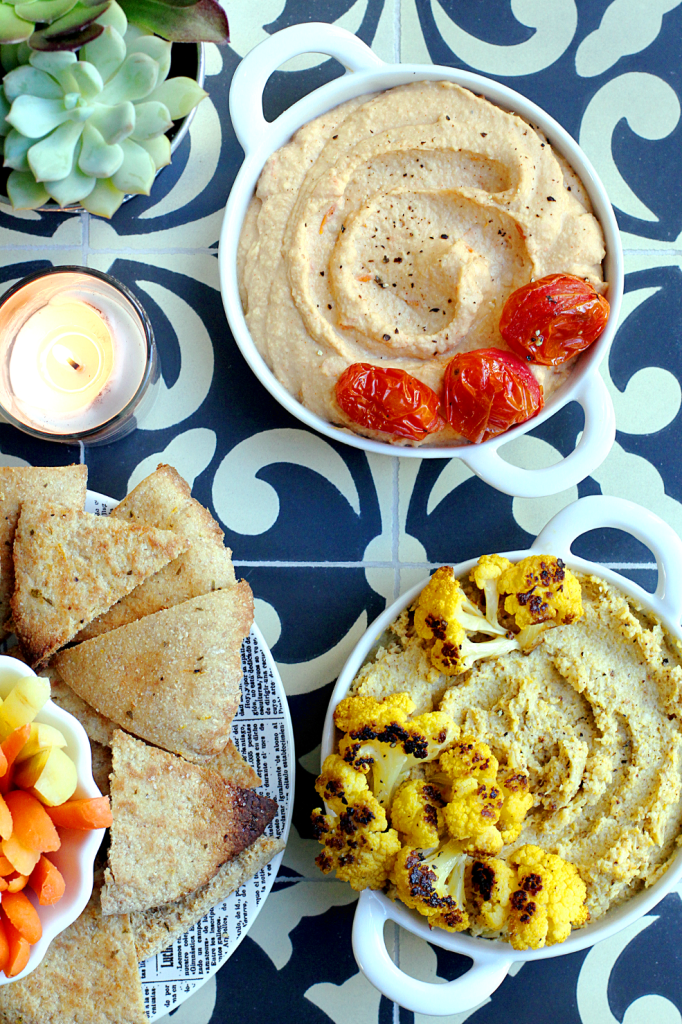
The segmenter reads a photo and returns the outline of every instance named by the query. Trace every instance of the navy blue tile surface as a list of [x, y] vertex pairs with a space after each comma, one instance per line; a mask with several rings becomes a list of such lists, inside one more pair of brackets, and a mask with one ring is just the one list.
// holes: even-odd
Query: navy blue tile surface
[[[682, 534], [682, 462], [679, 457], [682, 305], [682, 184], [679, 176], [682, 10], [679, 0], [548, 0], [541, 4], [506, 0], [239, 0], [227, 5], [232, 30], [230, 47], [207, 46], [207, 100], [199, 109], [192, 130], [148, 196], [125, 203], [110, 223], [82, 214], [14, 215], [0, 208], [0, 287], [49, 264], [81, 263], [112, 273], [139, 295], [153, 322], [163, 366], [163, 387], [150, 421], [114, 446], [92, 449], [41, 444], [0, 424], [0, 463], [88, 463], [90, 487], [119, 499], [160, 461], [172, 463], [193, 484], [193, 492], [220, 520], [239, 572], [254, 588], [258, 621], [281, 669], [293, 719], [298, 765], [292, 836], [275, 886], [253, 929], [215, 978], [162, 1020], [176, 1024], [326, 1024], [428, 1024], [435, 1019], [408, 1012], [380, 996], [359, 973], [350, 942], [355, 893], [316, 870], [310, 823], [322, 725], [334, 680], [361, 633], [394, 597], [434, 567], [487, 552], [526, 547], [552, 515], [579, 496], [602, 493], [627, 497], [654, 511]], [[371, 456], [315, 435], [284, 411], [254, 377], [229, 333], [219, 289], [217, 247], [224, 204], [243, 157], [227, 113], [230, 82], [241, 57], [281, 27], [315, 19], [353, 30], [386, 61], [446, 64], [489, 75], [537, 102], [580, 140], [610, 193], [621, 229], [626, 256], [626, 295], [620, 328], [603, 375], [615, 401], [618, 433], [612, 453], [591, 478], [553, 498], [519, 499], [496, 492], [470, 474], [448, 476], [449, 463]], [[450, 1024], [609, 1024], [678, 1019], [682, 1010], [680, 897], [675, 891], [635, 928], [591, 950], [523, 966], [478, 1010], [442, 1018]], [[631, 536], [600, 529], [579, 538], [576, 553], [617, 569], [649, 590], [656, 589], [656, 569], [652, 554]], [[570, 453], [584, 424], [580, 407], [570, 405], [507, 451], [510, 460], [529, 468]], [[340, 64], [318, 55], [276, 71], [265, 89], [264, 113], [270, 121], [293, 102], [342, 73]], [[467, 965], [462, 959], [390, 927], [388, 940], [404, 967], [426, 980], [452, 980]]]

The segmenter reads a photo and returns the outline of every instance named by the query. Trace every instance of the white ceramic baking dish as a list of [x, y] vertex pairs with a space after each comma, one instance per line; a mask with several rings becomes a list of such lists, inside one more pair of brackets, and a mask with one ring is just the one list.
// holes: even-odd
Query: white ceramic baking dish
[[[573, 932], [564, 943], [534, 951], [516, 952], [507, 943], [429, 928], [422, 916], [378, 892], [366, 890], [359, 897], [353, 928], [353, 948], [359, 966], [373, 985], [389, 998], [412, 1011], [430, 1015], [446, 1015], [464, 1012], [484, 1001], [503, 981], [513, 962], [548, 959], [584, 949], [632, 924], [675, 888], [682, 877], [682, 856], [679, 852], [667, 872], [656, 883], [597, 922]], [[672, 528], [648, 510], [623, 499], [605, 496], [589, 496], [569, 505], [550, 521], [528, 550], [503, 553], [514, 562], [532, 554], [551, 554], [561, 557], [571, 569], [601, 576], [655, 614], [673, 636], [682, 640], [682, 542]], [[612, 527], [625, 531], [644, 543], [655, 555], [659, 580], [653, 596], [626, 578], [595, 563], [573, 556], [570, 546], [581, 534], [600, 527]], [[397, 967], [389, 955], [384, 940], [384, 926], [388, 919], [429, 942], [471, 958], [473, 964], [466, 974], [447, 984], [434, 984], [416, 980]], [[427, 581], [423, 580], [389, 607], [368, 630], [345, 665], [334, 688], [325, 722], [321, 753], [322, 760], [336, 749], [337, 737], [333, 719], [334, 707], [345, 697], [354, 678], [380, 635], [419, 594]], [[454, 566], [455, 576], [463, 576], [477, 563], [475, 558]]]
[[[616, 330], [623, 289], [623, 257], [617, 223], [605, 189], [578, 144], [553, 118], [512, 89], [475, 74], [437, 65], [389, 65], [380, 60], [362, 41], [343, 29], [326, 24], [314, 23], [287, 27], [259, 45], [244, 58], [235, 72], [230, 92], [230, 112], [236, 135], [246, 155], [228, 199], [220, 241], [219, 260], [223, 301], [233, 336], [252, 370], [267, 389], [294, 416], [327, 437], [375, 453], [424, 458], [458, 458], [491, 486], [514, 496], [533, 497], [559, 492], [585, 478], [605, 460], [615, 437], [615, 416], [610, 396], [599, 372], [599, 365], [608, 352]], [[483, 95], [502, 108], [515, 112], [544, 130], [555, 149], [565, 157], [584, 183], [604, 232], [606, 248], [605, 270], [611, 313], [606, 329], [596, 343], [584, 353], [566, 383], [555, 392], [539, 416], [483, 444], [457, 447], [399, 448], [339, 429], [305, 408], [281, 385], [258, 352], [246, 325], [239, 294], [236, 265], [238, 242], [246, 211], [265, 161], [304, 124], [350, 98], [420, 80], [449, 80]], [[534, 428], [573, 400], [581, 404], [586, 422], [579, 445], [555, 466], [529, 471], [514, 466], [504, 460], [497, 450], [509, 441]], [[350, 72], [305, 96], [269, 124], [263, 117], [262, 93], [269, 76], [289, 58], [308, 52], [322, 52], [338, 59]]]

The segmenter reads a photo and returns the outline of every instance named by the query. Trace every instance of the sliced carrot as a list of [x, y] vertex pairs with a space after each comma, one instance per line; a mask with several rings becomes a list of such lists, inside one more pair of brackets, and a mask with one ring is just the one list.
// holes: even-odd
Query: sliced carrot
[[30, 737], [30, 724], [26, 724], [13, 731], [1, 745], [2, 750], [7, 760], [8, 767], [13, 763], [19, 753]]
[[9, 861], [17, 872], [23, 874], [30, 875], [40, 858], [40, 853], [35, 852], [26, 848], [19, 841], [16, 836], [12, 835], [8, 840], [3, 840], [0, 844], [0, 848], [3, 854]]
[[0, 793], [0, 838], [8, 840], [11, 835], [13, 830], [13, 818], [8, 805], [4, 798]]
[[8, 768], [8, 764], [6, 756], [0, 745], [0, 777], [6, 773]]
[[18, 892], [24, 889], [29, 880], [29, 876], [23, 875], [19, 873], [15, 873], [14, 875], [2, 880], [7, 882], [7, 891], [11, 893]]
[[4, 877], [0, 877], [0, 893], [8, 889], [9, 885], [7, 879]]
[[2, 923], [8, 946], [8, 954], [7, 961], [3, 969], [5, 974], [8, 978], [17, 976], [27, 965], [30, 954], [30, 944], [14, 926], [7, 916], [3, 912]]
[[9, 945], [4, 923], [0, 917], [0, 970], [4, 970], [9, 958]]
[[22, 892], [8, 892], [2, 895], [2, 909], [19, 933], [31, 944], [38, 942], [42, 935], [42, 927], [38, 913], [36, 909], [26, 895]]
[[14, 784], [15, 765], [10, 765], [3, 776], [0, 777], [0, 795], [5, 794], [11, 789]]
[[29, 880], [29, 884], [38, 897], [39, 905], [52, 905], [60, 899], [65, 890], [65, 881], [59, 869], [45, 856], [41, 856], [40, 860], [31, 874]]
[[13, 866], [10, 862], [4, 855], [0, 854], [0, 876], [5, 876], [11, 874], [15, 870]]
[[[62, 844], [54, 824], [41, 803], [29, 793], [19, 790], [12, 790], [4, 798], [13, 822], [13, 833], [23, 846], [38, 853], [51, 852], [58, 850]], [[2, 806], [0, 803], [0, 837], [7, 838], [2, 832]]]
[[113, 822], [108, 796], [95, 798], [71, 799], [55, 807], [46, 806], [45, 810], [55, 825], [68, 828], [83, 830], [97, 829], [111, 826]]

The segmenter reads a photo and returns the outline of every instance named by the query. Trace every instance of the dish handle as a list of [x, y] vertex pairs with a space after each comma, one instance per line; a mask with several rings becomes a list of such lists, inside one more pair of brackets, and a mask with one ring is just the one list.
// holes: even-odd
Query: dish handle
[[487, 483], [504, 493], [519, 497], [540, 497], [557, 493], [577, 484], [591, 474], [605, 459], [612, 446], [616, 431], [615, 414], [611, 397], [597, 369], [587, 375], [582, 388], [574, 397], [584, 410], [585, 422], [582, 437], [576, 448], [562, 461], [550, 467], [533, 470], [524, 470], [505, 461], [498, 453], [498, 448], [508, 442], [504, 435], [479, 447], [473, 445], [460, 457], [469, 468]]
[[549, 522], [534, 541], [531, 550], [537, 552], [548, 552], [568, 559], [571, 554], [571, 545], [581, 534], [602, 527], [616, 528], [630, 534], [647, 546], [656, 557], [658, 580], [655, 595], [665, 612], [677, 623], [682, 617], [682, 542], [675, 531], [654, 513], [628, 500], [612, 496], [592, 495], [581, 499], [563, 509]]
[[382, 994], [409, 1010], [420, 1014], [445, 1016], [470, 1010], [490, 996], [504, 980], [513, 961], [501, 955], [483, 950], [470, 953], [474, 963], [466, 974], [448, 983], [434, 983], [417, 980], [401, 970], [389, 956], [384, 937], [384, 926], [388, 919], [400, 923], [401, 910], [386, 898], [370, 890], [363, 890], [360, 896], [355, 913], [352, 938], [354, 955], [362, 971], [368, 979]]
[[264, 87], [272, 73], [289, 59], [307, 53], [323, 53], [335, 58], [349, 70], [355, 72], [373, 70], [385, 64], [362, 40], [343, 28], [323, 23], [310, 23], [288, 27], [276, 33], [253, 49], [243, 58], [234, 74], [229, 94], [229, 109], [236, 136], [247, 156], [255, 149], [270, 125], [264, 118], [262, 104]]

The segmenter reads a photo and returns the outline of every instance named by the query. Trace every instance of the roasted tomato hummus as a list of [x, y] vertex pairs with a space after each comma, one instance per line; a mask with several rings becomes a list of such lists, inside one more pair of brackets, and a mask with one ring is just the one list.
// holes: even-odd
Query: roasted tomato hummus
[[[500, 312], [510, 293], [529, 282], [553, 273], [577, 275], [602, 292], [603, 234], [581, 183], [544, 137], [524, 120], [449, 82], [420, 82], [351, 100], [301, 128], [290, 142], [268, 158], [244, 222], [237, 259], [241, 296], [249, 330], [260, 353], [284, 387], [307, 408], [337, 426], [397, 444], [465, 444], [449, 424], [418, 443], [359, 426], [342, 411], [335, 397], [335, 384], [350, 365], [364, 363], [401, 368], [440, 394], [446, 365], [457, 352], [494, 347], [509, 351], [499, 332]], [[570, 372], [572, 361], [558, 367], [533, 365], [532, 372], [543, 389], [545, 401]]]
[[381, 699], [392, 693], [408, 692], [416, 703], [415, 715], [438, 709], [450, 715], [467, 736], [488, 744], [496, 759], [527, 774], [532, 803], [518, 834], [498, 856], [512, 862], [516, 851], [531, 844], [574, 865], [587, 887], [586, 905], [591, 922], [658, 879], [677, 850], [682, 827], [681, 778], [682, 730], [680, 696], [682, 673], [679, 643], [666, 634], [660, 623], [604, 580], [577, 574], [581, 585], [584, 614], [576, 621], [544, 630], [530, 653], [515, 651], [477, 661], [469, 670], [455, 676], [440, 674], [415, 626], [415, 607], [405, 611], [381, 640], [374, 657], [360, 670], [351, 692]]

